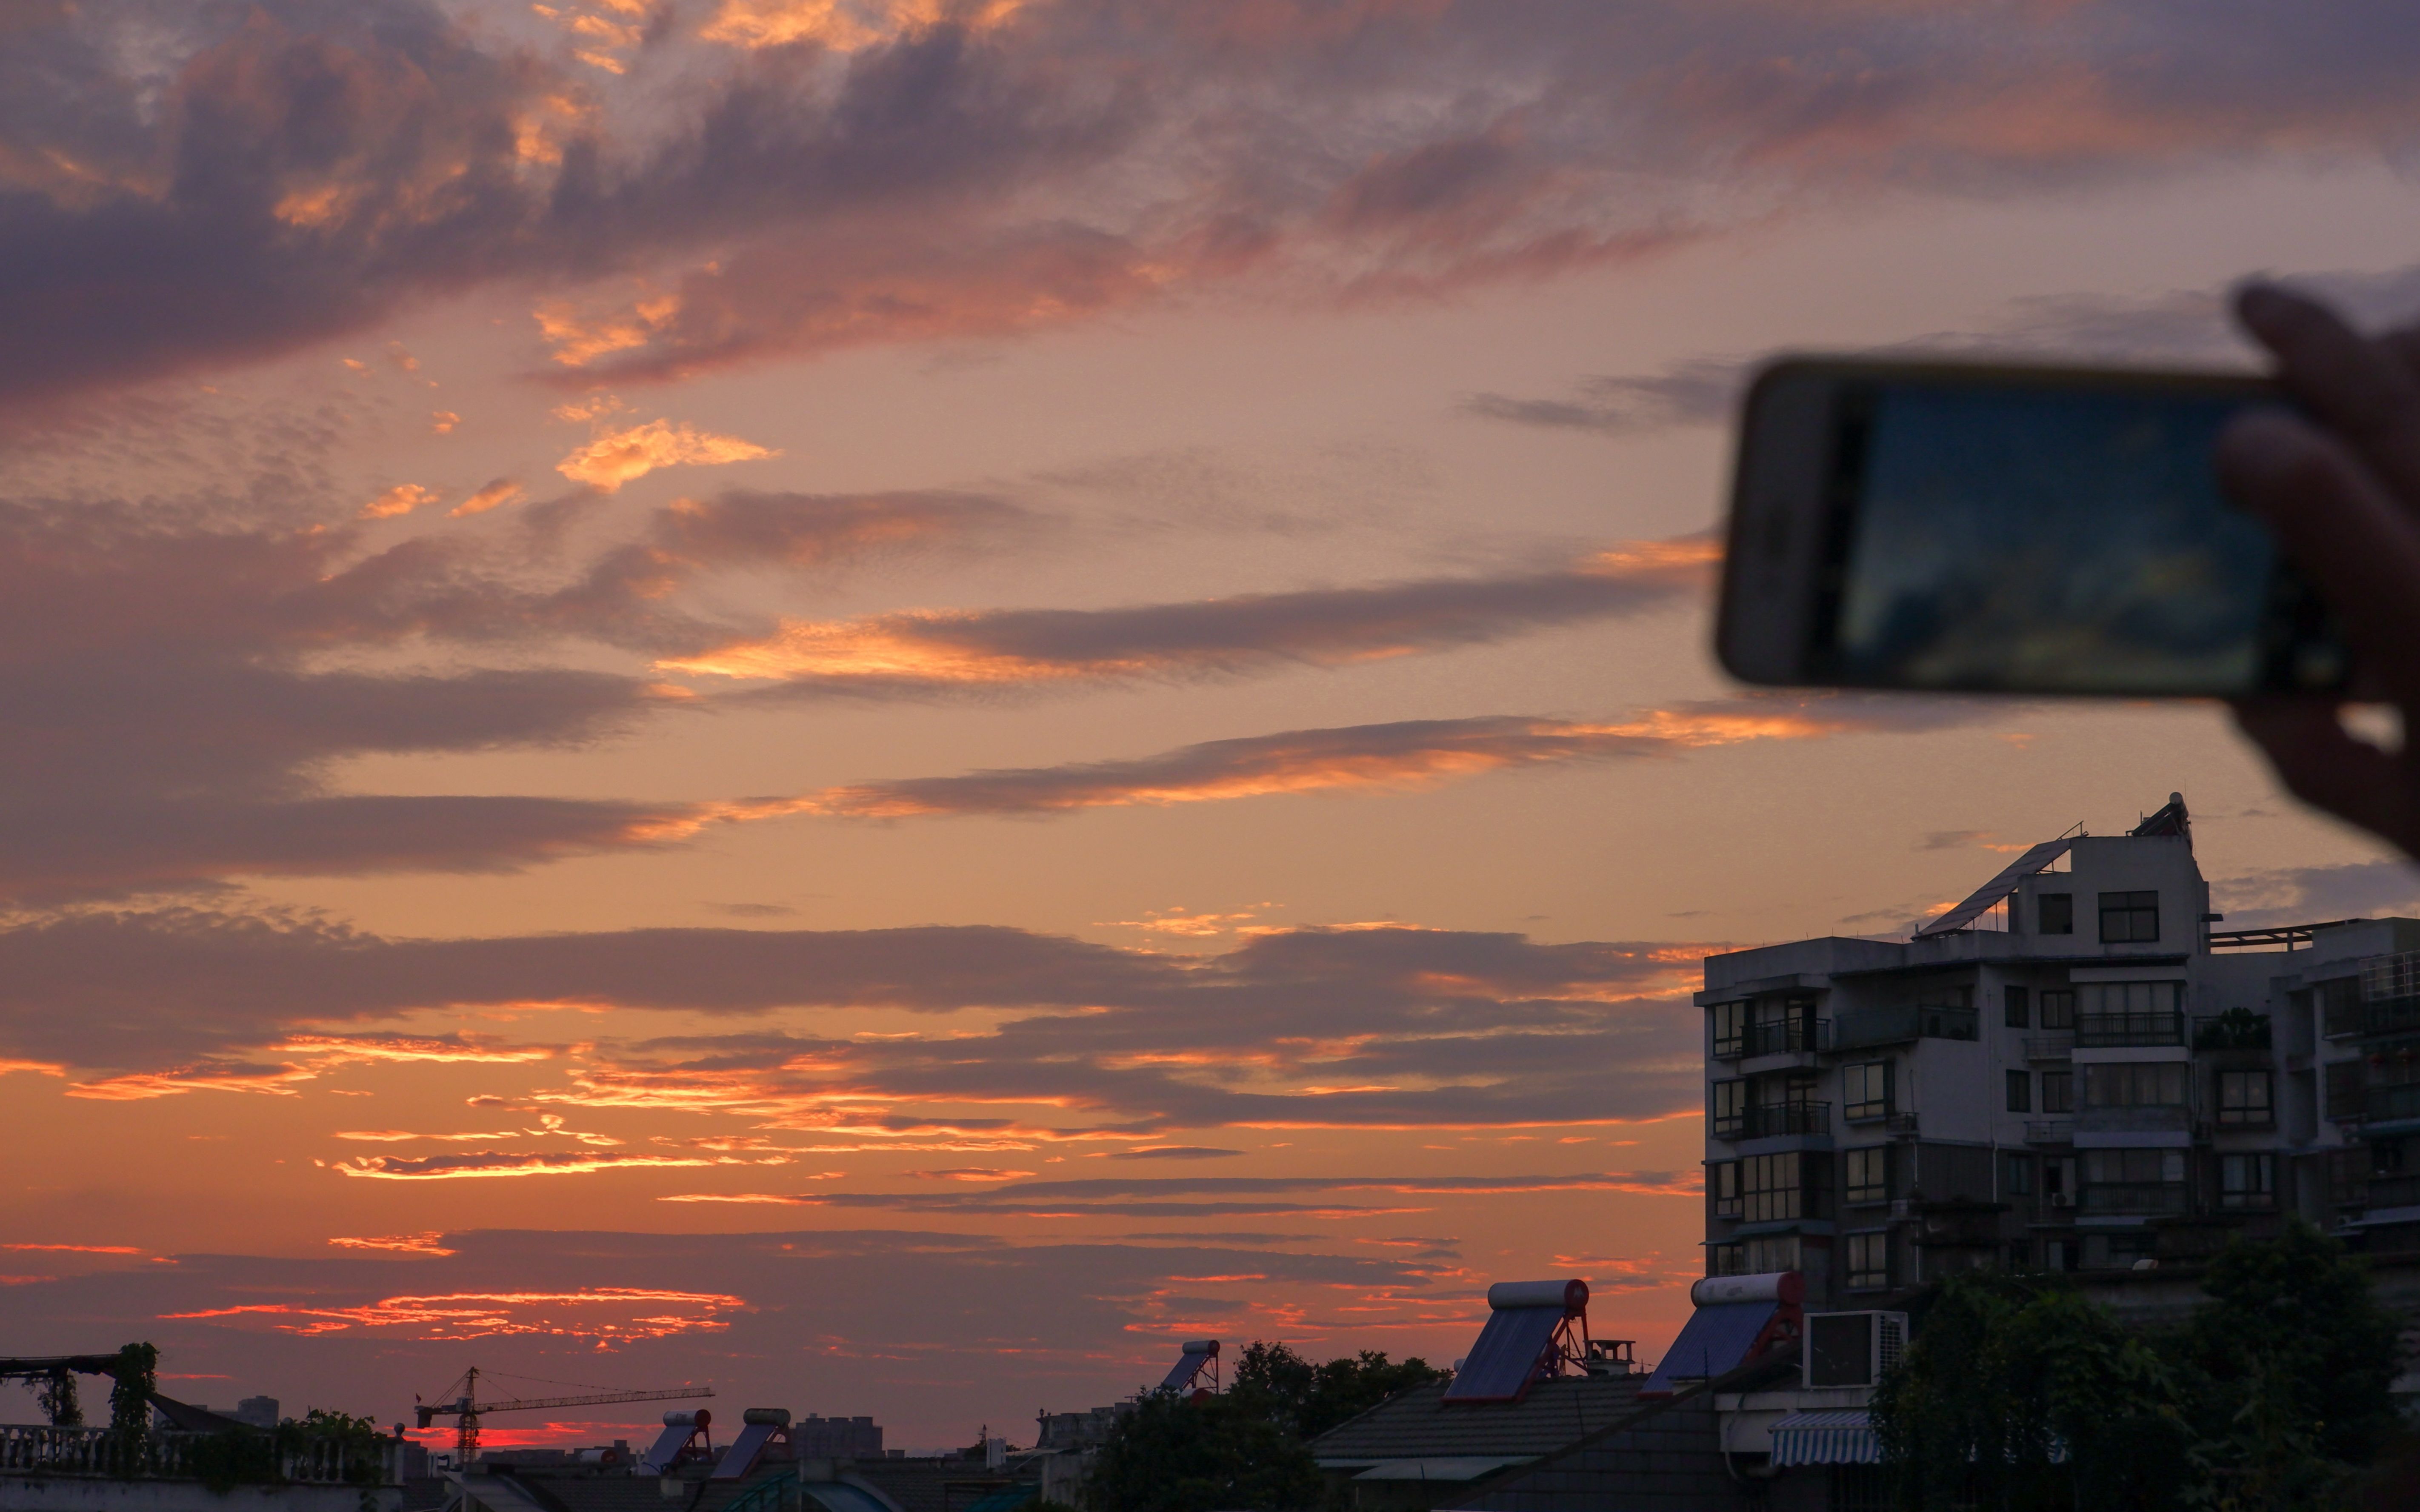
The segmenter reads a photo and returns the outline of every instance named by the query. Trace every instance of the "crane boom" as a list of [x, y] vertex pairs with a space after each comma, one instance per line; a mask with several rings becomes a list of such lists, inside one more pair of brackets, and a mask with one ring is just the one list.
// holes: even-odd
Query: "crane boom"
[[483, 1401], [476, 1395], [480, 1371], [473, 1365], [456, 1382], [460, 1394], [452, 1400], [436, 1403], [416, 1402], [414, 1410], [420, 1428], [427, 1428], [438, 1415], [457, 1416], [457, 1468], [467, 1468], [476, 1457], [480, 1418], [494, 1412], [582, 1405], [712, 1397], [711, 1387], [600, 1392], [552, 1397]]
[[[508, 1411], [613, 1403], [711, 1397], [714, 1394], [710, 1388], [661, 1391], [622, 1391], [555, 1397], [477, 1402], [475, 1411], [481, 1415]], [[458, 1403], [429, 1409], [435, 1414], [460, 1411]]]

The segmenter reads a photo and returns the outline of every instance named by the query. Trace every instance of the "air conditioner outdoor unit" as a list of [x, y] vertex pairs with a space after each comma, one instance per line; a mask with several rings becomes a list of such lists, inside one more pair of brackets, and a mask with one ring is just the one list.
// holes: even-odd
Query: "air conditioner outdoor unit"
[[2049, 1195], [2049, 1202], [2052, 1207], [2062, 1208], [2073, 1206], [2073, 1198], [2071, 1194], [2065, 1192], [2056, 1192]]
[[1807, 1388], [1872, 1386], [1900, 1360], [1907, 1336], [1907, 1315], [1900, 1312], [1861, 1311], [1807, 1315], [1804, 1321], [1803, 1383]]

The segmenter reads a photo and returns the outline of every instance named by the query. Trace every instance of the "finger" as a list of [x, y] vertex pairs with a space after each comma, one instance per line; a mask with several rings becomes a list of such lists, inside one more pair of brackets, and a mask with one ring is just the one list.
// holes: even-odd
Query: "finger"
[[2420, 658], [2412, 655], [2420, 639], [2420, 524], [2388, 496], [2374, 476], [2341, 442], [2290, 414], [2262, 409], [2237, 417], [2221, 435], [2216, 457], [2220, 483], [2229, 495], [2271, 524], [2288, 556], [2317, 584], [2320, 596], [2344, 621], [2352, 640], [2397, 702], [2420, 706]]
[[2237, 311], [2246, 328], [2279, 358], [2278, 377], [2288, 392], [2324, 424], [2345, 436], [2404, 501], [2398, 507], [2420, 515], [2420, 379], [2388, 348], [2361, 335], [2325, 305], [2271, 285], [2254, 284], [2238, 294]]
[[2312, 700], [2281, 699], [2241, 702], [2234, 706], [2238, 724], [2268, 756], [2289, 790], [2306, 802], [2394, 841], [2410, 852], [2415, 838], [2406, 781], [2394, 758], [2348, 735], [2339, 723], [2335, 705]]
[[2377, 342], [2406, 373], [2420, 383], [2420, 326], [2407, 326], [2384, 332], [2376, 338]]

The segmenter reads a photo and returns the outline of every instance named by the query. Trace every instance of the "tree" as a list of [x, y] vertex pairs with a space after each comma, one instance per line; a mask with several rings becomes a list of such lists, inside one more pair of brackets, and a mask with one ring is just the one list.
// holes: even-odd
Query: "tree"
[[2201, 1283], [2211, 1303], [2197, 1310], [2187, 1334], [2194, 1362], [2220, 1386], [2218, 1405], [2231, 1423], [2244, 1412], [2289, 1414], [2296, 1433], [2310, 1438], [2318, 1454], [2344, 1465], [2370, 1462], [2397, 1426], [2389, 1390], [2397, 1371], [2398, 1322], [2371, 1294], [2366, 1269], [2340, 1243], [2297, 1217], [2274, 1242], [2232, 1243], [2211, 1262]]
[[1447, 1378], [1450, 1374], [1415, 1356], [1395, 1364], [1382, 1351], [1369, 1350], [1314, 1365], [1281, 1343], [1254, 1342], [1242, 1352], [1228, 1395], [1309, 1441], [1410, 1387]]
[[37, 1392], [38, 1403], [51, 1424], [57, 1427], [78, 1427], [84, 1423], [77, 1383], [74, 1376], [70, 1370], [60, 1369], [44, 1378]]
[[1088, 1504], [1099, 1512], [1221, 1512], [1225, 1509], [1271, 1509], [1280, 1512], [1317, 1506], [1324, 1486], [1316, 1462], [1294, 1432], [1232, 1394], [1198, 1402], [1171, 1392], [1156, 1392], [1143, 1396], [1119, 1422], [1096, 1456], [1087, 1481]]
[[156, 1391], [157, 1348], [147, 1342], [123, 1345], [111, 1370], [114, 1382], [111, 1393], [111, 1430], [121, 1463], [132, 1471], [145, 1463], [149, 1439], [152, 1397]]
[[2307, 1225], [2295, 1220], [2276, 1241], [2236, 1241], [2211, 1264], [2202, 1281], [2209, 1298], [2181, 1330], [2133, 1333], [2065, 1281], [1979, 1273], [1950, 1278], [1931, 1297], [1903, 1362], [1878, 1388], [1873, 1415], [1901, 1507], [1967, 1504], [1989, 1509], [2206, 1507], [2233, 1512], [2342, 1505], [2360, 1466], [2373, 1458], [2396, 1427], [2389, 1389], [2396, 1368], [2397, 1321], [2372, 1299], [2360, 1263]]
[[1984, 1273], [1952, 1277], [1932, 1301], [1900, 1367], [1880, 1383], [1873, 1414], [1901, 1507], [1916, 1509], [1967, 1504], [2021, 1512], [2047, 1508], [2172, 1505], [2188, 1470], [2183, 1388], [2174, 1370], [2146, 1343], [2073, 1290]]

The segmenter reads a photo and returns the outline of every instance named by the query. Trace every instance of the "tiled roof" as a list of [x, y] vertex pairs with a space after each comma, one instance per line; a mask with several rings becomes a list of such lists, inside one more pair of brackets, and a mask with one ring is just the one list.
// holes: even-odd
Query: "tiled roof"
[[1610, 1423], [1630, 1408], [1644, 1378], [1580, 1376], [1539, 1381], [1522, 1402], [1443, 1403], [1445, 1382], [1433, 1382], [1405, 1391], [1312, 1441], [1311, 1451], [1321, 1462], [1475, 1456], [1528, 1457], [1554, 1453]]

